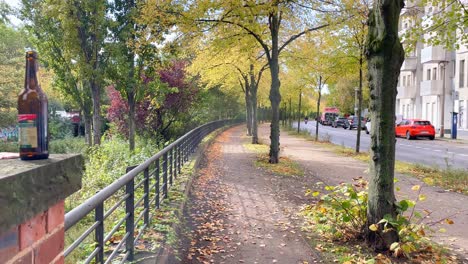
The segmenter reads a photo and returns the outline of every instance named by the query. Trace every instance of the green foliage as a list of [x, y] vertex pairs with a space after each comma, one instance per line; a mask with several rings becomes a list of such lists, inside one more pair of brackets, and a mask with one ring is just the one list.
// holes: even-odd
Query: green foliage
[[16, 124], [16, 117], [17, 113], [16, 106], [17, 96], [24, 84], [24, 49], [27, 44], [23, 32], [20, 31], [0, 22], [0, 70], [1, 74], [0, 87], [0, 128], [7, 127]]
[[[312, 206], [307, 206], [303, 211], [304, 216], [308, 219], [314, 228], [321, 235], [329, 239], [346, 241], [360, 236], [367, 219], [367, 201], [368, 197], [367, 190], [367, 181], [358, 178], [354, 184], [344, 183], [337, 186], [325, 186], [324, 189], [330, 192], [321, 196], [319, 202]], [[310, 195], [315, 197], [320, 195], [319, 191], [308, 190], [306, 195]]]
[[66, 137], [61, 139], [51, 140], [49, 146], [50, 150], [50, 153], [54, 154], [58, 154], [63, 153], [63, 154], [80, 153], [85, 153], [87, 149], [87, 145], [83, 137]]
[[72, 199], [74, 203], [78, 204], [88, 198], [120, 177], [125, 174], [127, 167], [137, 165], [141, 163], [156, 153], [158, 150], [157, 144], [149, 140], [137, 140], [137, 144], [133, 152], [128, 149], [128, 141], [118, 136], [113, 136], [103, 141], [100, 146], [94, 146], [89, 148], [86, 154], [87, 157], [85, 165], [86, 169], [82, 180], [83, 182], [83, 186], [81, 190], [73, 195]]
[[[426, 233], [430, 232], [434, 232], [434, 227], [442, 222], [446, 224], [453, 224], [452, 220], [447, 218], [430, 224], [422, 224], [423, 220], [431, 213], [426, 210], [420, 212], [416, 210], [416, 205], [418, 201], [424, 201], [427, 197], [421, 193], [421, 187], [418, 185], [413, 186], [412, 190], [416, 192], [416, 200], [404, 199], [396, 204], [398, 214], [395, 219], [388, 215], [378, 222], [367, 226], [367, 202], [368, 198], [367, 187], [367, 182], [359, 177], [353, 184], [345, 183], [335, 186], [325, 186], [324, 188], [328, 193], [321, 196], [319, 201], [316, 204], [307, 206], [301, 211], [307, 220], [306, 228], [318, 232], [321, 237], [327, 240], [354, 243], [358, 240], [362, 239], [367, 231], [377, 232], [380, 237], [386, 232], [396, 230], [399, 236], [399, 242], [396, 242], [389, 246], [390, 250], [394, 257], [405, 257], [409, 259], [413, 259], [420, 258], [424, 252], [430, 255], [440, 255], [441, 253], [439, 249], [433, 245]], [[316, 198], [321, 194], [320, 191], [307, 190], [306, 194]], [[439, 231], [444, 232], [443, 227]]]

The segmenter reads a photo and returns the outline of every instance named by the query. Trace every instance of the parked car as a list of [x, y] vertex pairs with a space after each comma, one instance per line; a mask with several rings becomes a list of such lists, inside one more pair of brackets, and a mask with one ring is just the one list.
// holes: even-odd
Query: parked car
[[[350, 130], [354, 128], [357, 128], [358, 124], [358, 117], [356, 116], [350, 116], [347, 120], [347, 121], [343, 127], [344, 129], [348, 129]], [[364, 118], [362, 116], [361, 119], [361, 129], [365, 129], [365, 126], [366, 122]]]
[[396, 125], [395, 129], [395, 133], [396, 137], [405, 137], [409, 140], [413, 139], [417, 137], [427, 137], [431, 140], [434, 140], [435, 136], [435, 129], [433, 125], [431, 125], [430, 121], [418, 119], [407, 119], [402, 121]]
[[371, 128], [371, 121], [369, 118], [366, 122], [365, 126], [366, 134], [370, 134]]
[[345, 117], [336, 117], [334, 121], [333, 119], [332, 126], [333, 127], [335, 128], [339, 127], [343, 127], [347, 122], [347, 118]]

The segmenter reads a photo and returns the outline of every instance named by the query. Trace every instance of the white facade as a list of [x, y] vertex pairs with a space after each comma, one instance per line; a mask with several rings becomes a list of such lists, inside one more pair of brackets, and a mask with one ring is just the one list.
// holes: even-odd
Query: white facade
[[[442, 123], [442, 113], [444, 128], [446, 132], [452, 128], [452, 112], [459, 112], [458, 123], [458, 129], [468, 129], [468, 47], [460, 45], [459, 49], [455, 51], [448, 51], [440, 46], [432, 46], [418, 43], [414, 51], [406, 55], [405, 61], [402, 66], [397, 89], [398, 90], [396, 106], [396, 114], [402, 115], [405, 118], [417, 118], [429, 120], [439, 131]], [[408, 10], [403, 10], [400, 20], [400, 34], [415, 23], [407, 15]], [[426, 15], [436, 11], [434, 7], [426, 7], [424, 11]], [[424, 35], [426, 39], [430, 35]], [[444, 104], [444, 110], [441, 108]]]

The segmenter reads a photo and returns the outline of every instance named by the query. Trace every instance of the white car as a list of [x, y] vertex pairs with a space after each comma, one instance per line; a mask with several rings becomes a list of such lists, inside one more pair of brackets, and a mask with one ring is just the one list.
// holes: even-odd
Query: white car
[[370, 119], [368, 120], [367, 121], [365, 125], [366, 134], [370, 134], [371, 128], [371, 121]]

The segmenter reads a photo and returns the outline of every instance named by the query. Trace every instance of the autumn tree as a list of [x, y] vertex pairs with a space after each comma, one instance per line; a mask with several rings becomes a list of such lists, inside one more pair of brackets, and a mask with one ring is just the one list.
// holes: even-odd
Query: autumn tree
[[[395, 117], [396, 89], [401, 65], [404, 59], [404, 52], [398, 36], [398, 28], [400, 12], [404, 5], [403, 0], [382, 0], [373, 2], [373, 6], [369, 16], [369, 31], [366, 46], [366, 54], [368, 62], [368, 77], [371, 95], [371, 112], [372, 126], [371, 130], [370, 171], [368, 198], [367, 223], [369, 227], [384, 218], [394, 218], [397, 214], [397, 209], [394, 190], [395, 142], [395, 135], [394, 131]], [[398, 241], [398, 233], [393, 228], [382, 231], [384, 225], [380, 224], [379, 229], [375, 232], [367, 228], [367, 241], [374, 248], [378, 250], [384, 250], [389, 248], [391, 244]]]
[[[106, 19], [107, 1], [99, 0], [90, 2], [70, 1], [50, 3], [36, 0], [22, 0], [21, 14], [27, 29], [34, 37], [33, 41], [46, 63], [50, 65], [59, 78], [59, 87], [62, 87], [64, 92], [74, 98], [84, 114], [86, 130], [90, 130], [91, 124], [90, 119], [92, 119], [93, 144], [100, 144], [101, 136], [101, 92], [103, 83], [104, 59], [102, 51], [107, 30], [106, 25]], [[87, 102], [90, 97], [92, 102], [92, 108]]]
[[[260, 53], [258, 45], [255, 41], [239, 35], [237, 39], [221, 37], [221, 31], [216, 34], [210, 34], [211, 38], [206, 36], [198, 41], [194, 41], [193, 49], [195, 55], [189, 68], [192, 74], [199, 75], [208, 87], [224, 87], [229, 90], [233, 87], [240, 87], [244, 98], [246, 109], [247, 134], [252, 137], [252, 144], [258, 144], [257, 97], [259, 87], [263, 72], [268, 68], [263, 59], [258, 57]], [[239, 34], [239, 32], [231, 33], [228, 34]]]
[[[244, 1], [218, 1], [205, 0], [201, 1], [182, 1], [180, 10], [177, 14], [180, 21], [185, 24], [180, 26], [193, 28], [194, 21], [198, 30], [209, 30], [214, 27], [222, 27], [226, 31], [234, 28], [241, 29], [243, 33], [256, 40], [261, 47], [268, 63], [271, 80], [269, 97], [272, 111], [271, 116], [270, 145], [269, 162], [274, 163], [279, 163], [279, 108], [281, 100], [280, 89], [281, 84], [279, 76], [280, 70], [280, 54], [295, 40], [308, 33], [318, 30], [327, 26], [330, 22], [321, 20], [321, 14], [338, 12], [333, 3], [321, 1], [270, 1], [266, 2]], [[158, 5], [157, 1], [148, 1], [152, 4]]]
[[23, 86], [24, 76], [24, 48], [26, 47], [27, 43], [23, 32], [15, 29], [10, 25], [8, 23], [8, 15], [11, 14], [11, 9], [5, 2], [1, 1], [0, 4], [0, 72], [2, 73], [2, 77], [0, 80], [0, 128], [11, 126], [16, 123], [16, 115], [17, 95]]

